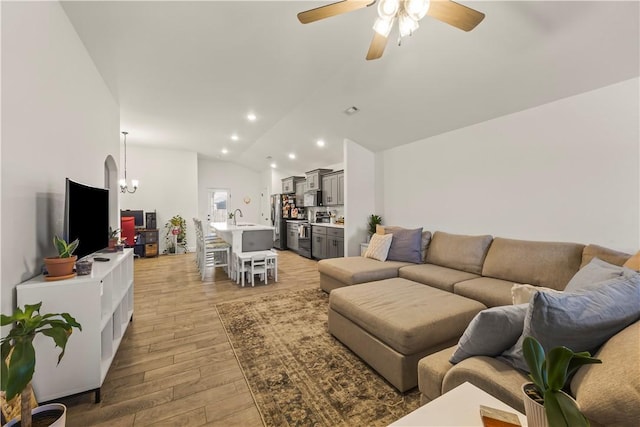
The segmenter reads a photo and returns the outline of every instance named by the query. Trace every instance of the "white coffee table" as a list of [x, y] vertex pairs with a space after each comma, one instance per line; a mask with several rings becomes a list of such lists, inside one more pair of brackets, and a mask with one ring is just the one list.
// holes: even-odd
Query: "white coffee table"
[[526, 416], [468, 382], [461, 385], [453, 389], [391, 424], [390, 426], [437, 426], [441, 427], [450, 426], [476, 426], [483, 427], [478, 406], [483, 405], [515, 413], [518, 417], [523, 427], [527, 427]]

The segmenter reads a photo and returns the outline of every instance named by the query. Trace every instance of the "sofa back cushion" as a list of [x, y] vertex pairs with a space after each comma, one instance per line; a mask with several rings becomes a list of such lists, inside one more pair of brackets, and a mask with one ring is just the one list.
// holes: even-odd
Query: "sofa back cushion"
[[426, 262], [432, 264], [477, 274], [481, 274], [484, 260], [492, 240], [492, 236], [488, 235], [475, 236], [450, 234], [444, 232], [436, 231], [433, 235], [426, 256]]
[[569, 281], [580, 267], [584, 245], [572, 243], [527, 241], [501, 238], [495, 238], [487, 254], [482, 271], [482, 275], [515, 282], [531, 284], [537, 286], [543, 286], [558, 290], [563, 290]]
[[598, 258], [611, 264], [621, 266], [632, 256], [629, 254], [593, 244], [589, 244], [583, 248], [582, 261], [580, 267], [584, 267], [591, 262], [593, 258]]

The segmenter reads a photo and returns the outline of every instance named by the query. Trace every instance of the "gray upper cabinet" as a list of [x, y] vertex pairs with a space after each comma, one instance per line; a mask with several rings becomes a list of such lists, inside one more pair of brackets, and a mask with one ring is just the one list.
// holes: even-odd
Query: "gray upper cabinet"
[[322, 176], [333, 171], [329, 169], [317, 169], [310, 171], [306, 172], [306, 191], [313, 191], [322, 190]]
[[301, 177], [299, 177], [294, 179], [294, 183], [296, 198], [296, 205], [299, 207], [304, 207], [304, 193], [306, 190], [306, 179]]
[[304, 177], [296, 176], [291, 176], [293, 177], [289, 177], [282, 179], [282, 193], [287, 194], [291, 194], [296, 193], [296, 182], [304, 179]]
[[325, 206], [344, 205], [344, 171], [340, 171], [322, 176], [323, 201]]

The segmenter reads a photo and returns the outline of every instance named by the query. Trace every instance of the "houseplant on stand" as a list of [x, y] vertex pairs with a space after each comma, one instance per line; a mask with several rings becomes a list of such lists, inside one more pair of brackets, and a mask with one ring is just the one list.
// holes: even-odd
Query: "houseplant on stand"
[[116, 246], [119, 242], [119, 237], [120, 229], [116, 229], [114, 230], [110, 225], [109, 230], [109, 236], [108, 247], [111, 251], [115, 251], [116, 250]]
[[530, 370], [530, 377], [534, 383], [527, 383], [522, 386], [524, 397], [525, 410], [529, 427], [576, 427], [589, 426], [589, 420], [581, 413], [576, 401], [563, 391], [573, 373], [583, 365], [601, 363], [599, 359], [591, 357], [589, 352], [575, 353], [566, 347], [556, 347], [549, 351], [546, 357], [542, 346], [535, 338], [528, 336], [523, 340], [523, 352], [525, 360]]
[[[40, 333], [53, 339], [56, 346], [62, 348], [58, 358], [58, 365], [64, 355], [67, 342], [72, 333], [74, 328], [82, 330], [81, 326], [69, 313], [58, 313], [40, 314], [41, 302], [33, 305], [25, 305], [24, 310], [17, 307], [12, 316], [0, 315], [0, 325], [4, 326], [14, 324], [8, 335], [0, 340], [1, 358], [1, 389], [5, 394], [4, 398], [8, 402], [19, 396], [21, 408], [21, 419], [14, 422], [9, 422], [7, 426], [19, 425], [23, 427], [30, 427], [32, 423], [31, 401], [32, 395], [30, 384], [35, 370], [36, 356], [33, 341], [36, 335]], [[52, 421], [48, 425], [63, 426], [66, 418], [66, 408], [61, 404], [49, 404], [35, 409], [33, 413], [34, 418], [45, 416]], [[51, 420], [51, 411], [60, 411], [59, 415]]]
[[68, 244], [65, 240], [60, 238], [56, 235], [53, 240], [54, 245], [58, 253], [58, 257], [47, 257], [44, 259], [48, 274], [48, 277], [57, 278], [70, 277], [73, 273], [73, 268], [78, 256], [73, 255], [73, 253], [77, 248], [79, 243], [78, 239]]
[[182, 247], [185, 253], [187, 252], [186, 227], [186, 222], [180, 215], [176, 215], [169, 220], [165, 225], [166, 230], [167, 229], [165, 241], [166, 241], [166, 252], [178, 254], [178, 247]]

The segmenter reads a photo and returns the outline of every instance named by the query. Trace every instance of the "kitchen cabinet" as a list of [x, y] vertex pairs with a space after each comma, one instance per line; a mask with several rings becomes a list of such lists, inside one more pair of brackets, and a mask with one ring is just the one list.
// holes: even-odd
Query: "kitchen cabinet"
[[322, 190], [322, 176], [333, 171], [330, 169], [316, 169], [311, 171], [306, 172], [306, 191], [315, 191]]
[[322, 178], [323, 198], [324, 206], [332, 206], [344, 204], [344, 172], [342, 171], [337, 172], [325, 175]]
[[327, 258], [333, 258], [344, 257], [344, 229], [328, 228], [327, 231]]
[[298, 235], [298, 224], [291, 222], [287, 222], [287, 248], [293, 251], [297, 252], [299, 248]]
[[344, 229], [340, 228], [313, 225], [312, 230], [312, 256], [317, 259], [344, 257]]
[[282, 193], [285, 194], [292, 194], [296, 193], [296, 182], [300, 180], [305, 179], [304, 177], [296, 176], [290, 176], [292, 177], [283, 178], [282, 181]]
[[313, 225], [312, 228], [312, 257], [318, 259], [323, 259], [327, 258], [327, 227]]
[[306, 188], [306, 179], [300, 177], [295, 179], [294, 180], [295, 191], [296, 197], [296, 206], [299, 207], [304, 207], [304, 195]]

